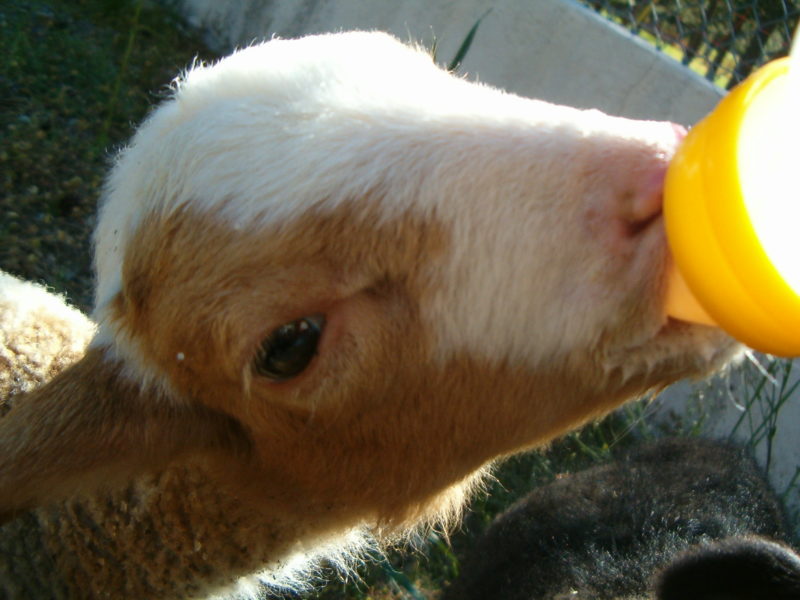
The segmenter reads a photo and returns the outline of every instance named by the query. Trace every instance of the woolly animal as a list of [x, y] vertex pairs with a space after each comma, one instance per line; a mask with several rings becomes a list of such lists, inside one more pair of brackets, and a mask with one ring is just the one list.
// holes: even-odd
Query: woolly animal
[[7, 412], [16, 397], [34, 389], [82, 357], [88, 344], [95, 332], [95, 325], [78, 310], [70, 307], [59, 297], [36, 285], [22, 281], [0, 271], [0, 357], [0, 417]]
[[239, 51], [211, 66], [196, 66], [176, 83], [174, 94], [152, 113], [119, 156], [106, 183], [95, 235], [95, 334], [80, 360], [40, 387], [15, 397], [12, 409], [0, 421], [0, 513], [17, 520], [4, 531], [3, 591], [7, 597], [184, 598], [220, 593], [262, 571], [273, 586], [291, 585], [294, 565], [346, 554], [366, 542], [365, 530], [390, 539], [423, 524], [450, 522], [494, 458], [546, 442], [644, 392], [716, 371], [739, 353], [739, 346], [718, 330], [666, 319], [663, 309], [664, 274], [670, 260], [660, 215], [663, 173], [684, 131], [671, 123], [633, 121], [527, 99], [464, 80], [437, 67], [428, 54], [381, 33], [354, 32], [266, 42]]
[[668, 439], [638, 448], [610, 463], [564, 477], [535, 490], [495, 520], [462, 562], [461, 575], [445, 593], [444, 600], [481, 600], [492, 597], [507, 600], [628, 600], [654, 598], [661, 600], [753, 600], [764, 598], [787, 600], [800, 598], [800, 557], [784, 543], [789, 537], [783, 509], [756, 464], [741, 448], [701, 439]]

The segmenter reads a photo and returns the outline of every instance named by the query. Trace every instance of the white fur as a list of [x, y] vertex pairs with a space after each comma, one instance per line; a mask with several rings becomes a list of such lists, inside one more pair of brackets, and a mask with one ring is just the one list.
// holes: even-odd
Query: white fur
[[[0, 271], [0, 300], [3, 328], [12, 331], [20, 331], [20, 324], [30, 320], [33, 316], [45, 314], [54, 319], [65, 322], [75, 322], [86, 323], [86, 317], [77, 309], [65, 303], [62, 297], [54, 294], [40, 285], [25, 281]], [[87, 338], [83, 336], [72, 336], [68, 347], [70, 351], [79, 352], [83, 350]]]
[[208, 597], [207, 600], [253, 600], [264, 597], [264, 588], [268, 589], [271, 597], [291, 593], [310, 592], [315, 584], [326, 581], [323, 568], [333, 569], [344, 577], [359, 577], [356, 569], [368, 554], [379, 555], [383, 553], [383, 547], [373, 536], [366, 526], [355, 528], [327, 539], [316, 539], [313, 544], [297, 542], [295, 549], [277, 564], [266, 565], [261, 572], [239, 579], [234, 586], [218, 592]]

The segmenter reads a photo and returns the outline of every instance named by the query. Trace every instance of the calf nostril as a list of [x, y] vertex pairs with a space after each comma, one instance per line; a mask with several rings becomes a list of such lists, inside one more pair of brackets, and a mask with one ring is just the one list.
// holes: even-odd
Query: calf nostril
[[633, 237], [638, 235], [649, 228], [649, 227], [661, 217], [663, 211], [660, 210], [640, 219], [628, 220], [624, 221], [625, 234], [629, 237]]
[[666, 175], [666, 164], [659, 164], [648, 173], [639, 183], [632, 195], [623, 219], [632, 235], [638, 233], [647, 228], [650, 224], [661, 216], [663, 204], [663, 188]]
[[663, 204], [663, 191], [668, 167], [671, 159], [680, 144], [687, 134], [687, 130], [683, 126], [672, 123], [662, 123], [657, 125], [654, 135], [645, 144], [632, 149], [618, 177], [619, 186], [610, 206], [611, 216], [615, 222], [614, 232], [623, 239], [636, 237], [651, 229], [653, 225], [661, 220]]

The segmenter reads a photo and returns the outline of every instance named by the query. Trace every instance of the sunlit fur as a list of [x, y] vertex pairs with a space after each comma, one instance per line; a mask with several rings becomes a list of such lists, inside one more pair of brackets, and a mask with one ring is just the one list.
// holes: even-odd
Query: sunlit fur
[[[198, 596], [223, 588], [254, 572], [325, 549], [347, 547], [365, 530], [395, 537], [419, 524], [453, 520], [492, 459], [545, 442], [647, 391], [687, 376], [703, 376], [726, 364], [739, 347], [717, 330], [668, 320], [661, 309], [668, 255], [660, 214], [662, 176], [682, 133], [673, 124], [631, 121], [525, 99], [467, 81], [438, 69], [427, 54], [383, 34], [349, 33], [267, 43], [245, 49], [209, 67], [197, 66], [176, 83], [174, 96], [154, 111], [119, 157], [107, 182], [95, 239], [97, 333], [82, 360], [18, 400], [0, 424], [0, 514], [7, 517], [75, 495], [89, 498], [30, 516], [42, 523], [79, 522], [64, 515], [79, 514], [103, 534], [104, 569], [50, 548], [61, 561], [46, 577], [80, 589], [115, 589], [121, 597]], [[327, 321], [315, 358], [300, 376], [278, 384], [256, 374], [252, 364], [265, 338], [283, 323], [321, 313]], [[166, 561], [151, 560], [155, 547], [170, 547]]]
[[13, 397], [27, 391], [48, 380], [81, 357], [88, 342], [95, 333], [95, 327], [82, 313], [64, 303], [63, 299], [47, 291], [40, 286], [25, 282], [0, 271], [0, 349], [0, 416], [9, 408]]

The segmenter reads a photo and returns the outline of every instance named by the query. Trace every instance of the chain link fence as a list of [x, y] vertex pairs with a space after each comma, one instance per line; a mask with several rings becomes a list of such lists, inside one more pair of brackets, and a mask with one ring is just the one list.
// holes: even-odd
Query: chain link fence
[[637, 34], [671, 56], [721, 87], [729, 89], [765, 62], [788, 54], [792, 38], [800, 16], [800, 0], [750, 0], [746, 2], [734, 2], [726, 0], [687, 1], [629, 0], [581, 0], [584, 4]]

